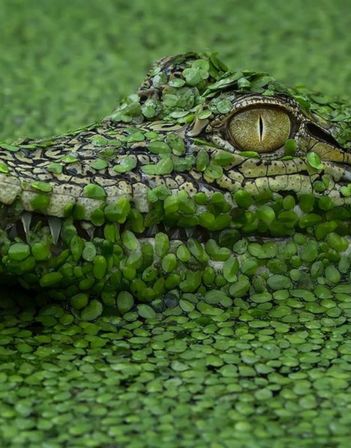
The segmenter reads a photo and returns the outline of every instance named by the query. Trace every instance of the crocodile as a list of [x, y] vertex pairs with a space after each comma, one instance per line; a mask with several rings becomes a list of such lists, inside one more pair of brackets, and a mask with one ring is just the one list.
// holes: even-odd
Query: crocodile
[[[347, 253], [351, 211], [351, 106], [340, 100], [328, 101], [324, 96], [308, 92], [304, 87], [287, 88], [267, 74], [244, 70], [231, 71], [213, 54], [189, 53], [162, 59], [153, 65], [136, 93], [123, 100], [112, 114], [100, 121], [58, 137], [38, 140], [25, 139], [9, 144], [0, 142], [0, 277], [2, 282], [16, 282], [26, 289], [43, 292], [54, 300], [70, 300], [79, 315], [95, 317], [109, 307], [128, 312], [136, 302], [151, 303], [155, 309], [163, 309], [178, 293], [203, 293], [212, 288], [223, 289], [240, 280], [240, 268], [244, 262], [242, 246], [253, 240], [269, 251], [273, 240], [289, 253], [289, 245], [296, 234], [316, 238], [322, 244], [327, 237], [333, 251]], [[264, 264], [255, 269], [264, 269]]]

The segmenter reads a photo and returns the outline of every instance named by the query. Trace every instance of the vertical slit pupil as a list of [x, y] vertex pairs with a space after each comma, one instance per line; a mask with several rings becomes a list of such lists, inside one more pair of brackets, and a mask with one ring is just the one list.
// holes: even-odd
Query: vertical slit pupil
[[259, 133], [260, 141], [262, 141], [263, 137], [263, 122], [262, 117], [260, 114], [259, 121]]

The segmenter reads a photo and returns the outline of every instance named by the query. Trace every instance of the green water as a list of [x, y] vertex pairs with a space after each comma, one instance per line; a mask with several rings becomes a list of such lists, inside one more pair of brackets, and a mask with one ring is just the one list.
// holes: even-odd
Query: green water
[[[65, 305], [50, 304], [44, 294], [37, 296], [3, 287], [0, 302], [0, 447], [88, 447], [108, 448], [127, 447], [206, 447], [215, 448], [349, 447], [351, 415], [350, 373], [351, 369], [351, 294], [348, 258], [341, 258], [333, 253], [320, 264], [312, 256], [286, 274], [283, 265], [272, 265], [276, 271], [266, 283], [260, 278], [251, 279], [250, 298], [243, 285], [237, 285], [231, 298], [183, 294], [180, 298], [168, 297], [166, 311], [155, 313], [144, 307], [120, 316], [106, 314], [95, 322], [77, 321]], [[217, 1], [170, 2], [118, 1], [44, 1], [4, 0], [0, 6], [1, 29], [4, 37], [0, 41], [0, 132], [3, 139], [59, 133], [109, 114], [121, 96], [135, 90], [150, 62], [156, 58], [190, 49], [199, 50], [209, 48], [217, 50], [231, 67], [270, 71], [283, 81], [302, 82], [327, 94], [350, 95], [351, 65], [349, 58], [351, 48], [349, 4], [345, 1], [249, 2]], [[319, 286], [311, 288], [311, 277]], [[291, 288], [291, 280], [300, 286]]]
[[0, 138], [12, 139], [22, 136], [37, 136], [61, 133], [110, 114], [120, 97], [134, 92], [141, 81], [149, 64], [158, 58], [188, 51], [216, 50], [231, 69], [246, 68], [258, 71], [267, 71], [280, 80], [294, 84], [301, 83], [330, 95], [350, 96], [351, 74], [351, 48], [349, 2], [345, 0], [278, 1], [250, 0], [246, 1], [220, 0], [214, 5], [212, 0], [172, 1], [116, 0], [76, 0], [70, 2], [39, 0], [2, 0], [0, 7], [1, 38], [0, 43]]
[[273, 295], [256, 294], [249, 300], [236, 299], [233, 306], [226, 308], [218, 304], [210, 305], [187, 297], [155, 319], [143, 319], [131, 312], [124, 318], [107, 316], [94, 323], [72, 321], [72, 315], [59, 306], [49, 305], [36, 313], [32, 307], [24, 306], [4, 309], [0, 325], [0, 355], [2, 360], [0, 371], [0, 414], [2, 446], [89, 447], [145, 446], [186, 447], [267, 447], [272, 445], [277, 447], [298, 446], [349, 446], [350, 409], [350, 341], [351, 289], [349, 285], [343, 287], [321, 288], [316, 292], [277, 290]]

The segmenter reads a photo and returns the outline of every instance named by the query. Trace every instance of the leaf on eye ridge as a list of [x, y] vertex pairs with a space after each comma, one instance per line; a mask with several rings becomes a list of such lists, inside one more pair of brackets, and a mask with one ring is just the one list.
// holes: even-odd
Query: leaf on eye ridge
[[330, 104], [330, 99], [326, 97], [321, 94], [313, 94], [312, 96], [311, 94], [311, 99], [315, 102], [320, 105], [326, 105]]
[[301, 107], [306, 110], [310, 110], [310, 102], [306, 97], [301, 95], [296, 94], [295, 93], [294, 98]]
[[[233, 106], [231, 101], [228, 97], [223, 94], [223, 95], [214, 98], [209, 102], [208, 106], [211, 111], [217, 114], [226, 114], [231, 111]], [[233, 96], [230, 97], [233, 98]]]
[[232, 107], [232, 104], [230, 100], [228, 99], [220, 99], [222, 100], [218, 101], [216, 105], [217, 107], [218, 112], [222, 114], [225, 114], [231, 111]]
[[267, 86], [270, 82], [274, 81], [274, 78], [269, 75], [262, 74], [258, 74], [256, 79], [252, 80], [251, 83], [251, 87], [253, 91], [260, 91], [263, 87]]
[[238, 80], [238, 86], [241, 90], [242, 89], [250, 88], [251, 84], [251, 81], [248, 79], [244, 77], [243, 77]]
[[194, 86], [198, 84], [203, 80], [207, 79], [209, 75], [209, 62], [205, 60], [200, 59], [195, 61], [194, 61], [191, 66], [191, 67], [184, 69], [183, 74], [184, 77], [186, 81], [189, 85]]
[[233, 73], [230, 73], [226, 76], [218, 81], [210, 85], [207, 90], [204, 94], [205, 95], [214, 90], [219, 90], [229, 86], [237, 82], [243, 76], [242, 72], [237, 72]]
[[172, 78], [168, 83], [169, 86], [176, 88], [183, 87], [185, 85], [185, 81], [183, 79], [179, 78]]
[[212, 113], [213, 112], [207, 109], [205, 109], [198, 113], [197, 118], [200, 120], [204, 120], [210, 117], [211, 117]]

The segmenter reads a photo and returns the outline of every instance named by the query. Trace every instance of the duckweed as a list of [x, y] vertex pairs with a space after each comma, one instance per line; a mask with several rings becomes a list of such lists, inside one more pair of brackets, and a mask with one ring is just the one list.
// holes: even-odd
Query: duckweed
[[[62, 307], [43, 304], [43, 298], [27, 297], [6, 302], [6, 291], [1, 302], [2, 318], [0, 325], [0, 395], [1, 399], [0, 438], [3, 444], [15, 446], [49, 444], [53, 446], [72, 445], [98, 447], [117, 443], [121, 446], [146, 446], [205, 446], [208, 442], [242, 446], [269, 446], [273, 440], [292, 448], [298, 438], [300, 446], [348, 446], [350, 421], [345, 410], [350, 400], [349, 363], [348, 355], [351, 351], [347, 341], [351, 331], [350, 318], [347, 305], [351, 299], [349, 287], [330, 290], [332, 299], [320, 303], [310, 302], [311, 308], [289, 306], [288, 295], [277, 291], [270, 295], [251, 294], [242, 303], [236, 295], [233, 304], [226, 308], [220, 302], [225, 299], [224, 291], [214, 289], [205, 296], [183, 294], [164, 311], [157, 311], [147, 304], [138, 304], [136, 313], [129, 312], [122, 316], [107, 314], [98, 318], [94, 323], [67, 319], [72, 316]], [[131, 310], [134, 298], [127, 292], [121, 292], [118, 298], [119, 307]], [[94, 319], [101, 310], [98, 301], [94, 301], [80, 313]], [[291, 294], [302, 299], [308, 291], [290, 290]], [[327, 316], [327, 309], [338, 309], [338, 315]], [[192, 420], [195, 414], [198, 431], [194, 431]], [[86, 301], [86, 297], [75, 297], [77, 303]], [[342, 301], [336, 299], [336, 294], [344, 294]], [[261, 307], [269, 302], [271, 307]]]
[[84, 187], [84, 194], [87, 198], [96, 199], [104, 199], [106, 196], [106, 194], [102, 186], [91, 184], [89, 184]]
[[10, 246], [8, 253], [9, 258], [14, 261], [21, 261], [27, 258], [30, 254], [30, 248], [27, 244], [21, 243], [15, 243]]
[[[18, 447], [59, 446], [136, 447], [148, 446], [211, 447], [348, 447], [350, 438], [349, 397], [350, 267], [349, 240], [349, 207], [335, 207], [327, 193], [328, 179], [321, 175], [313, 189], [326, 195], [318, 200], [308, 195], [254, 199], [246, 190], [231, 196], [198, 194], [193, 197], [171, 195], [166, 187], [147, 191], [148, 211], [139, 211], [126, 196], [107, 204], [105, 190], [97, 184], [84, 189], [85, 205], [75, 204], [60, 225], [61, 234], [44, 220], [35, 223], [37, 231], [25, 236], [1, 234], [1, 269], [20, 277], [25, 288], [45, 287], [40, 294], [2, 290], [0, 332], [0, 445]], [[123, 136], [92, 136], [90, 144], [103, 149], [89, 167], [100, 172], [108, 168], [109, 155], [124, 143], [146, 142], [154, 158], [141, 169], [152, 175], [195, 169], [209, 181], [220, 180], [233, 159], [230, 153], [202, 150], [190, 157], [179, 158], [185, 151], [184, 140], [171, 133], [161, 142], [159, 132], [140, 132], [130, 126]], [[183, 123], [230, 111], [231, 102], [220, 96], [212, 100], [207, 109], [196, 103], [196, 92], [221, 64], [213, 55], [211, 62], [197, 59], [178, 76], [169, 80], [163, 102], [171, 117]], [[234, 73], [209, 86], [210, 93], [234, 83], [241, 89], [251, 88], [268, 95], [275, 92], [275, 81], [267, 75], [253, 76], [247, 71]], [[150, 97], [141, 105], [131, 96], [112, 118], [126, 122], [143, 117], [156, 117], [161, 111], [159, 102]], [[339, 120], [349, 120], [331, 111], [323, 96], [307, 97], [302, 88], [295, 98], [305, 108]], [[38, 193], [30, 203], [35, 211], [47, 210], [51, 201], [47, 184], [36, 183], [29, 186]], [[140, 163], [132, 156], [120, 155], [110, 171], [119, 174], [129, 173]], [[74, 153], [47, 167], [49, 172], [59, 175], [79, 161]], [[308, 153], [307, 161], [312, 172], [322, 171], [323, 165], [317, 153]], [[286, 160], [297, 152], [297, 141], [289, 140], [284, 145]], [[164, 85], [163, 73], [154, 71], [152, 81], [154, 87]], [[100, 207], [90, 214], [86, 199], [102, 202]], [[4, 118], [17, 129], [29, 120], [14, 120]], [[149, 48], [154, 47], [152, 32], [143, 33]], [[189, 16], [180, 4], [173, 18]], [[257, 151], [241, 152], [242, 157], [259, 158]], [[6, 150], [18, 152], [19, 146], [0, 144]], [[0, 172], [7, 175], [10, 166], [2, 162]], [[34, 34], [25, 27], [20, 28], [28, 39]], [[340, 189], [344, 197], [350, 196], [349, 186]], [[59, 242], [52, 256], [53, 240]], [[266, 5], [259, 16], [266, 18]], [[243, 22], [237, 19], [233, 31]], [[57, 17], [77, 17], [60, 13]], [[345, 70], [337, 71], [339, 78]]]

